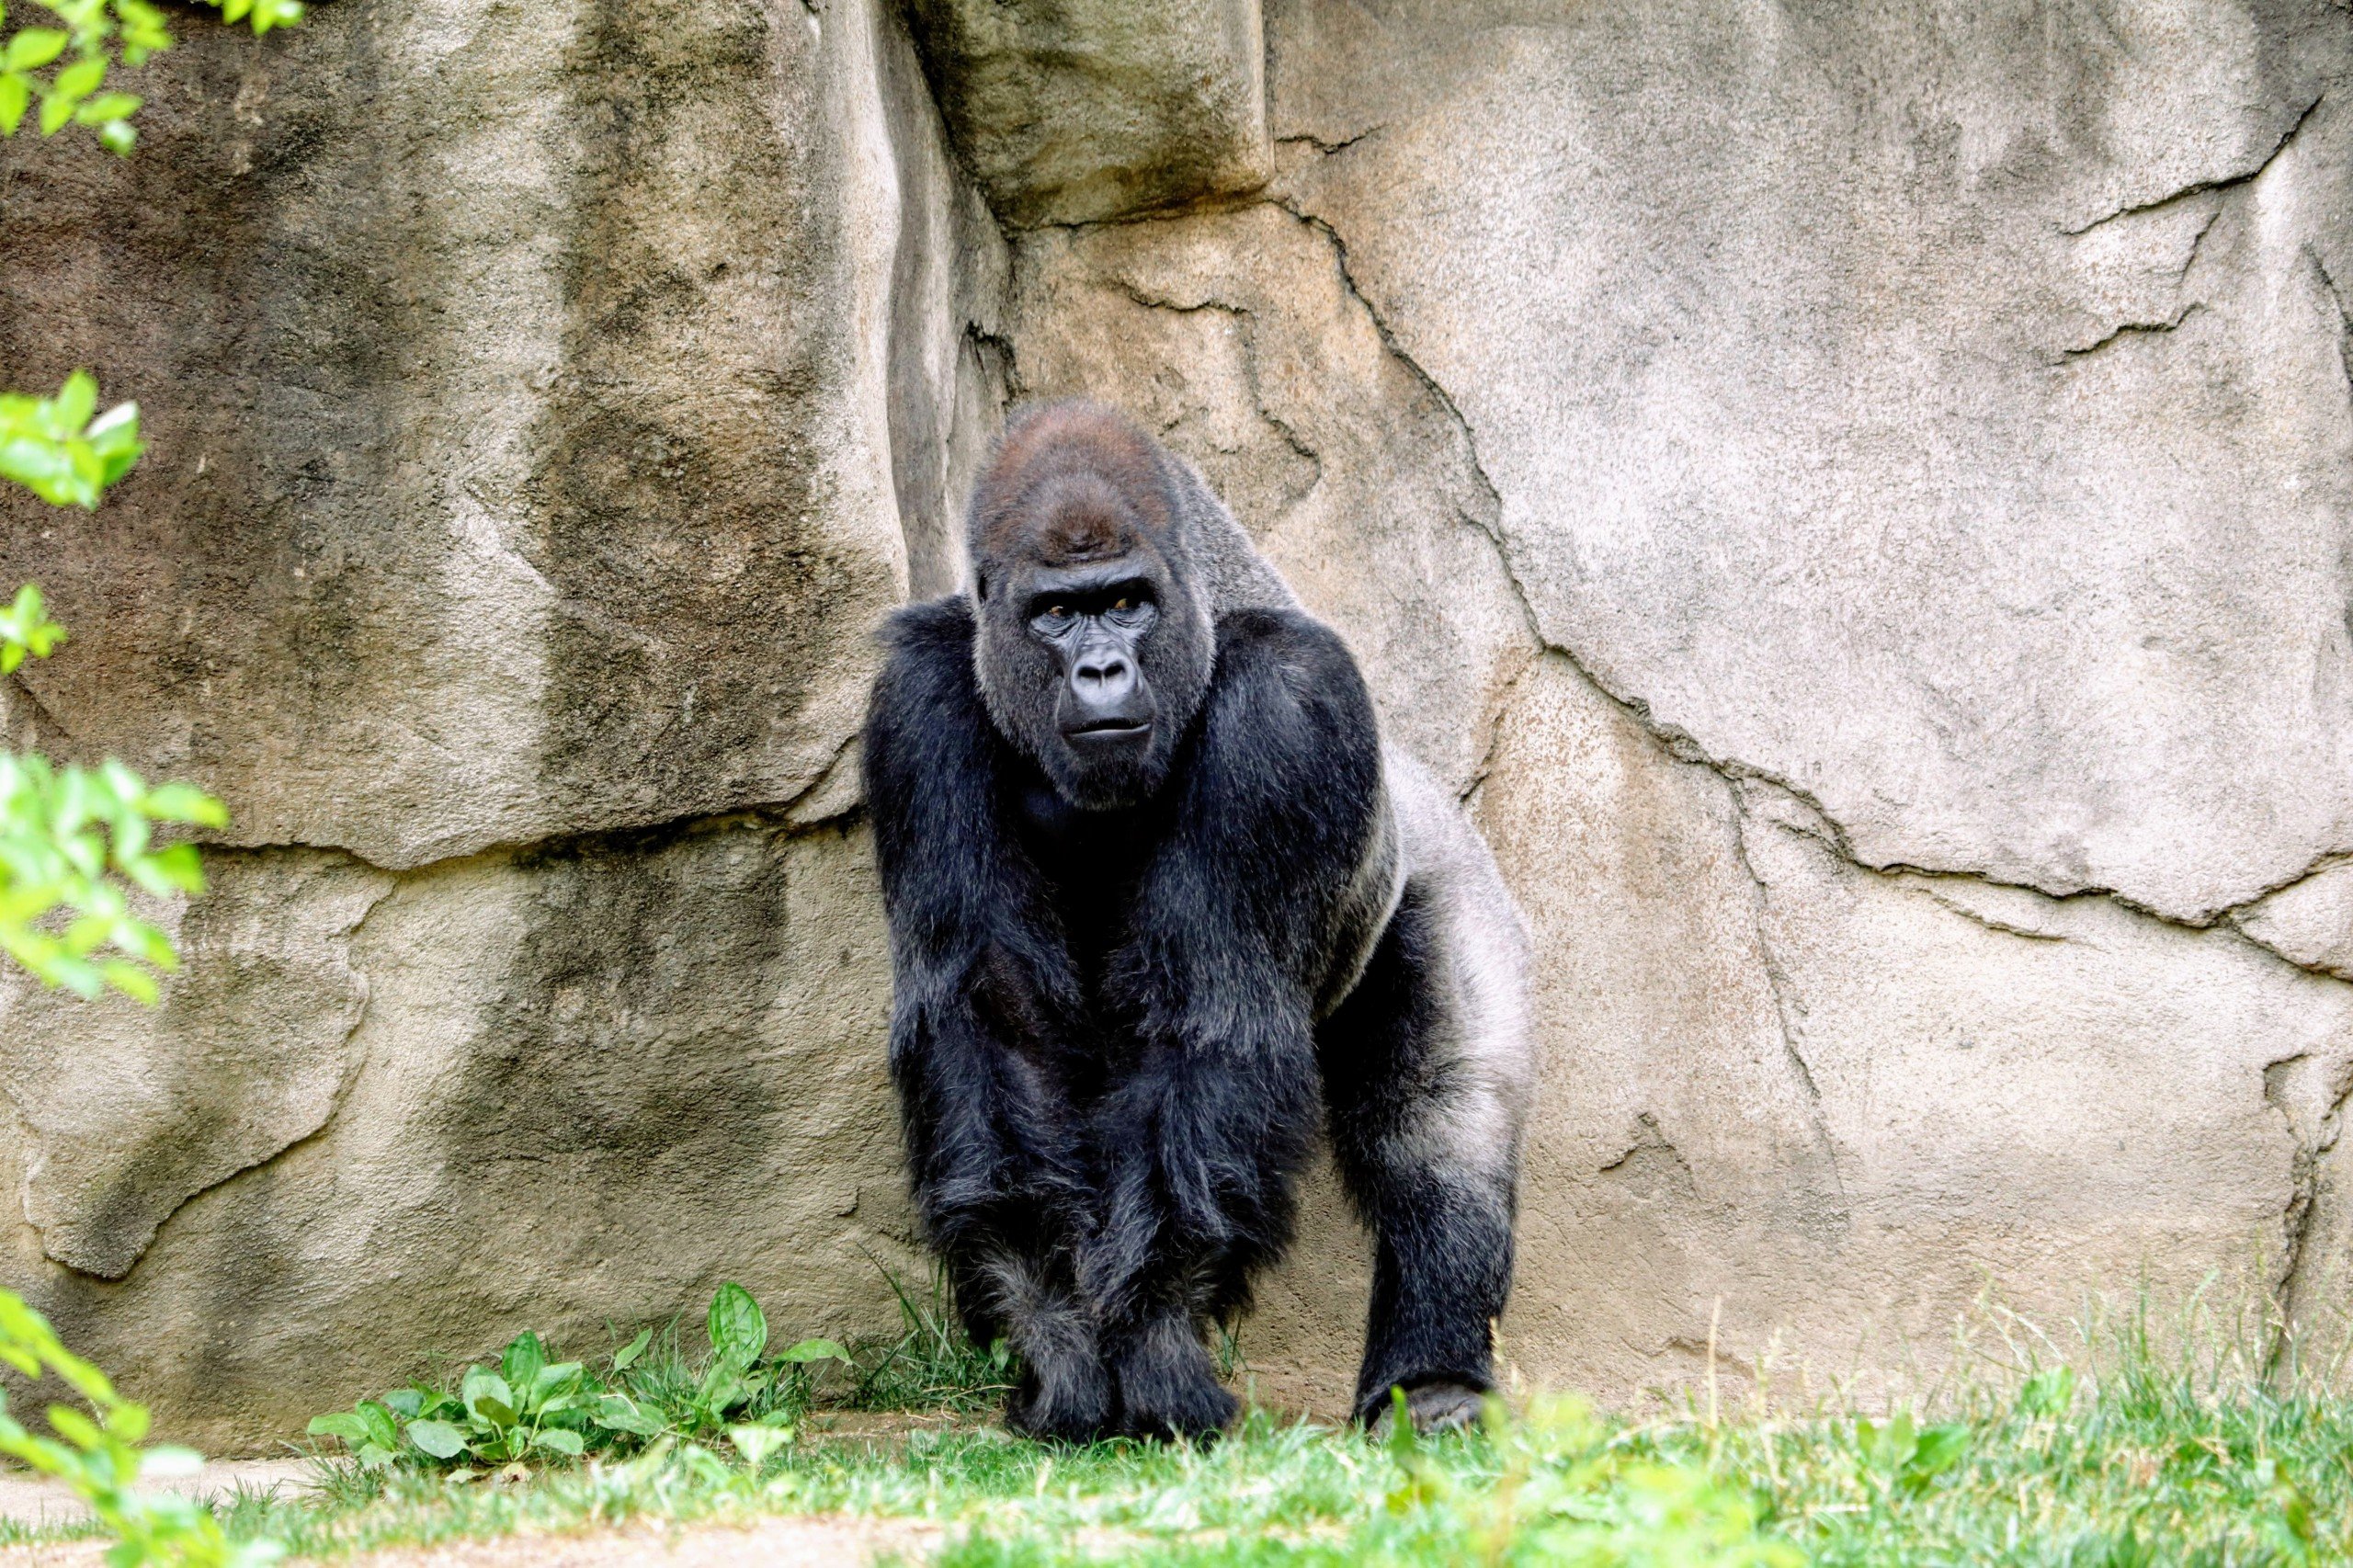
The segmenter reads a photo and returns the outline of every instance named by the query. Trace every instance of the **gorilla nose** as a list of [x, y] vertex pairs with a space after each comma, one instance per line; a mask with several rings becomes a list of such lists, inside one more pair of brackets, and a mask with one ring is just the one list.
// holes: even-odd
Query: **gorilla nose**
[[1071, 663], [1062, 728], [1067, 737], [1098, 743], [1134, 739], [1149, 733], [1152, 708], [1135, 665], [1123, 651], [1102, 649], [1084, 652]]
[[1092, 708], [1120, 703], [1136, 685], [1133, 665], [1121, 654], [1111, 655], [1079, 659], [1073, 671], [1073, 683], [1083, 703]]

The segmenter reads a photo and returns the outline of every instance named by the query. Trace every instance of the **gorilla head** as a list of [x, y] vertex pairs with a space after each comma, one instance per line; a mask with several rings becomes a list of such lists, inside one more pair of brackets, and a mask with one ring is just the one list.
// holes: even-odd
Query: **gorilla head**
[[997, 728], [1040, 767], [1064, 800], [1085, 810], [1133, 806], [1157, 791], [1210, 682], [1214, 645], [1208, 606], [1192, 577], [1179, 494], [1159, 446], [1119, 414], [1097, 404], [1067, 403], [1033, 409], [1015, 417], [974, 491], [968, 524], [977, 622], [974, 654], [980, 688]]

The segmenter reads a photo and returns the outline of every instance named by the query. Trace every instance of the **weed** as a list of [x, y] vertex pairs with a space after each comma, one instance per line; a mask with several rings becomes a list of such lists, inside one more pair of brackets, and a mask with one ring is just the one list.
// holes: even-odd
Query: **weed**
[[763, 1360], [768, 1332], [765, 1314], [741, 1285], [721, 1285], [706, 1317], [710, 1353], [697, 1365], [679, 1353], [674, 1324], [657, 1339], [650, 1327], [611, 1355], [605, 1373], [591, 1372], [583, 1361], [552, 1362], [540, 1335], [528, 1330], [509, 1343], [495, 1364], [465, 1365], [453, 1386], [412, 1385], [311, 1420], [310, 1433], [341, 1440], [364, 1472], [392, 1466], [448, 1467], [454, 1481], [539, 1462], [577, 1460], [593, 1451], [617, 1457], [639, 1451], [656, 1440], [724, 1438], [754, 1464], [790, 1440], [809, 1402], [812, 1364], [849, 1358], [833, 1342], [812, 1338]]
[[885, 1268], [883, 1275], [897, 1301], [902, 1319], [900, 1333], [854, 1341], [850, 1351], [855, 1375], [841, 1402], [846, 1408], [862, 1411], [947, 1411], [972, 1413], [994, 1407], [1009, 1392], [1018, 1374], [1018, 1363], [1003, 1339], [984, 1348], [972, 1343], [954, 1311], [945, 1274], [935, 1268], [926, 1295], [919, 1301], [897, 1276]]

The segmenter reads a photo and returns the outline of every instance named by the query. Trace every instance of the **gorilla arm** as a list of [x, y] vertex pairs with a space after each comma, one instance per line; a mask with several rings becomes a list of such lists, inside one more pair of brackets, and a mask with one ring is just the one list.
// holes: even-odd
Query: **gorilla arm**
[[1049, 1250], [1086, 1223], [1087, 1188], [1077, 1117], [1040, 1062], [1065, 1047], [1067, 1022], [1078, 1009], [1078, 987], [1066, 953], [1053, 942], [1034, 873], [1004, 840], [996, 809], [997, 743], [972, 676], [971, 613], [960, 598], [911, 606], [893, 619], [865, 732], [864, 775], [893, 949], [894, 993], [889, 1064], [900, 1098], [915, 1199], [928, 1236], [948, 1257], [969, 1318], [994, 1292], [963, 1288], [996, 1252]]
[[[1341, 937], [1368, 858], [1387, 848], [1377, 726], [1369, 694], [1346, 648], [1330, 631], [1295, 612], [1250, 608], [1221, 621], [1215, 673], [1190, 756], [1179, 759], [1176, 823], [1139, 891], [1131, 940], [1115, 956], [1109, 984], [1115, 1005], [1135, 1023], [1140, 1062], [1097, 1109], [1094, 1135], [1108, 1174], [1101, 1226], [1081, 1258], [1081, 1283], [1111, 1333], [1162, 1314], [1219, 1312], [1243, 1303], [1250, 1272], [1280, 1251], [1291, 1229], [1293, 1179], [1305, 1162], [1322, 1110], [1313, 1043], [1314, 1010], [1335, 967], [1357, 961]], [[1190, 1301], [1154, 1299], [1172, 1279], [1185, 1282]]]

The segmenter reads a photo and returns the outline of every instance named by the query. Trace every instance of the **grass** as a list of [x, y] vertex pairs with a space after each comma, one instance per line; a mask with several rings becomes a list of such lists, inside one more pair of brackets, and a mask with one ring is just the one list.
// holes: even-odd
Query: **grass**
[[842, 1407], [867, 1412], [941, 1411], [974, 1414], [998, 1407], [1010, 1389], [1015, 1369], [1003, 1345], [984, 1349], [972, 1344], [957, 1324], [945, 1275], [934, 1270], [926, 1295], [916, 1297], [896, 1275], [886, 1269], [882, 1273], [901, 1309], [902, 1327], [898, 1335], [856, 1340], [850, 1346], [855, 1369], [849, 1386], [834, 1393]]
[[[652, 1518], [681, 1521], [812, 1512], [929, 1520], [941, 1528], [933, 1559], [952, 1568], [1022, 1568], [1103, 1561], [1163, 1564], [1523, 1563], [1712, 1565], [2023, 1563], [2076, 1568], [2331, 1562], [2353, 1560], [2353, 1400], [2336, 1391], [2340, 1369], [2276, 1365], [2268, 1336], [2199, 1317], [2155, 1329], [2148, 1312], [2081, 1325], [2063, 1348], [1997, 1312], [1956, 1345], [1955, 1369], [1895, 1410], [1872, 1413], [1841, 1392], [1792, 1411], [1761, 1368], [1751, 1395], [1719, 1418], [1711, 1392], [1646, 1420], [1600, 1416], [1574, 1403], [1530, 1396], [1471, 1435], [1391, 1444], [1253, 1411], [1233, 1436], [1208, 1449], [1125, 1443], [1050, 1450], [972, 1423], [882, 1442], [811, 1437], [752, 1468], [695, 1446], [664, 1446], [628, 1462], [555, 1469], [517, 1486], [448, 1486], [422, 1474], [365, 1477], [340, 1464], [313, 1500], [243, 1499], [223, 1512], [233, 1535], [271, 1533], [298, 1551], [333, 1555], [378, 1546]], [[871, 1357], [851, 1395], [947, 1387], [958, 1375], [1000, 1376], [918, 1301], [908, 1301], [910, 1338]]]

